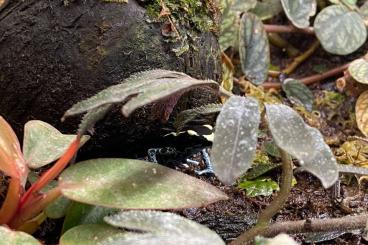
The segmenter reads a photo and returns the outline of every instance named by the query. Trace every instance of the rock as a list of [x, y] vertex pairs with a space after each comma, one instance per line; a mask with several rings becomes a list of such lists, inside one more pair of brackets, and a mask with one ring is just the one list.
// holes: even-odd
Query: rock
[[[126, 3], [109, 2], [101, 0], [35, 0], [19, 1], [11, 0], [0, 12], [0, 114], [5, 117], [14, 128], [18, 136], [22, 135], [23, 125], [29, 120], [36, 119], [46, 121], [65, 133], [75, 133], [80, 117], [61, 123], [60, 119], [64, 112], [75, 103], [90, 96], [103, 89], [120, 81], [135, 72], [157, 68], [181, 71], [197, 78], [210, 78], [218, 81], [220, 77], [219, 48], [216, 36], [211, 31], [197, 32], [197, 36], [191, 44], [193, 47], [179, 57], [173, 50], [179, 43], [168, 42], [162, 33], [165, 23], [153, 23], [144, 6], [133, 0]], [[159, 137], [162, 124], [147, 107], [139, 110], [131, 118], [124, 118], [117, 109], [97, 126], [95, 135], [87, 148], [87, 152], [100, 156], [110, 156], [120, 152], [124, 155], [131, 151], [136, 151], [138, 144], [141, 149]], [[216, 95], [202, 89], [198, 89], [181, 98], [176, 110], [186, 109], [192, 106], [217, 101]], [[192, 27], [180, 27], [180, 30], [188, 30]]]

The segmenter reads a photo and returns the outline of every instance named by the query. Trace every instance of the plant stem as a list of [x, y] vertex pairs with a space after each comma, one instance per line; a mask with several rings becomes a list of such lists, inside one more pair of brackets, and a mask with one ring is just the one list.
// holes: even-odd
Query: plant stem
[[80, 142], [80, 136], [77, 136], [75, 140], [73, 141], [64, 154], [54, 165], [52, 168], [51, 168], [40, 177], [27, 191], [22, 197], [20, 202], [19, 209], [22, 209], [22, 207], [26, 206], [27, 202], [32, 202], [32, 200], [35, 196], [33, 195], [40, 190], [52, 180], [58, 176], [64, 169], [70, 161], [74, 156], [78, 149]]
[[9, 225], [13, 228], [18, 230], [19, 226], [21, 226], [27, 221], [33, 218], [38, 215], [49, 205], [58, 198], [61, 194], [61, 189], [58, 187], [56, 187], [44, 194], [41, 194], [39, 200], [34, 200], [34, 202], [33, 202], [19, 210], [18, 215], [16, 215]]
[[20, 179], [18, 178], [11, 178], [9, 184], [6, 197], [1, 208], [0, 213], [0, 224], [7, 224], [13, 217], [16, 213], [21, 194], [23, 190]]
[[313, 35], [315, 34], [314, 30], [312, 27], [300, 29], [295, 27], [296, 26], [288, 25], [290, 26], [280, 25], [271, 25], [267, 24], [269, 25], [264, 25], [266, 32], [271, 33], [302, 33], [306, 34]]
[[294, 58], [293, 62], [286, 67], [283, 71], [283, 73], [288, 74], [292, 73], [296, 68], [313, 54], [317, 49], [320, 45], [319, 41], [317, 40], [313, 42], [313, 43], [308, 49], [307, 51], [298, 56], [299, 57]]
[[221, 86], [219, 86], [219, 90], [218, 92], [220, 96], [223, 96], [229, 98], [232, 96], [233, 96], [233, 94], [225, 89]]
[[[308, 85], [319, 82], [330, 77], [336, 76], [346, 70], [350, 64], [351, 63], [348, 63], [330, 70], [321, 74], [314, 75], [310, 76], [300, 79], [298, 79], [306, 85]], [[281, 88], [281, 84], [279, 83], [271, 82], [267, 82], [261, 85], [264, 89], [270, 89], [272, 88], [277, 89]]]
[[273, 216], [281, 209], [282, 209], [288, 197], [291, 190], [292, 179], [293, 177], [292, 161], [290, 156], [284, 151], [280, 149], [281, 156], [282, 160], [282, 179], [280, 187], [280, 191], [276, 197], [266, 209], [262, 211], [257, 222], [256, 226], [247, 231], [240, 235], [237, 239], [230, 243], [232, 245], [237, 245], [244, 244], [251, 241], [258, 235], [262, 235], [267, 229], [269, 223]]
[[271, 237], [281, 233], [296, 234], [300, 233], [321, 232], [344, 231], [348, 231], [358, 229], [364, 229], [366, 226], [368, 218], [368, 214], [360, 214], [362, 215], [350, 216], [346, 216], [341, 218], [323, 219], [313, 219], [297, 221], [288, 221], [276, 223], [272, 224], [266, 228], [263, 232], [263, 236]]
[[269, 33], [268, 36], [268, 38], [271, 44], [272, 44], [275, 46], [285, 50], [287, 53], [289, 57], [295, 57], [300, 54], [300, 51], [291, 44], [284, 39], [277, 33]]

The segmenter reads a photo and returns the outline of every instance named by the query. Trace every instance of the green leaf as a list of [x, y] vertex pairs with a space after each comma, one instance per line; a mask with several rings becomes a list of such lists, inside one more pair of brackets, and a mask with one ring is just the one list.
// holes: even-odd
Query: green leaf
[[341, 5], [333, 5], [325, 8], [318, 14], [315, 20], [314, 25], [315, 32], [323, 47], [327, 51], [334, 54], [343, 55], [349, 54], [355, 51], [365, 43], [367, 36], [367, 31], [363, 20], [358, 13], [349, 10], [345, 7]]
[[368, 20], [368, 1], [365, 1], [363, 5], [360, 8], [358, 13], [359, 13], [364, 20]]
[[221, 33], [219, 38], [219, 42], [222, 50], [226, 50], [229, 47], [234, 47], [236, 50], [238, 47], [238, 40], [237, 38], [239, 34], [239, 30], [240, 16], [242, 12], [246, 12], [257, 4], [257, 0], [246, 0], [248, 1], [240, 0], [221, 0], [221, 6], [223, 10], [222, 13], [222, 20], [220, 29]]
[[319, 178], [325, 188], [332, 186], [338, 178], [338, 170], [336, 160], [331, 150], [325, 142], [322, 135], [318, 130], [307, 125], [299, 115], [299, 114], [289, 107], [284, 105], [266, 105], [266, 112], [269, 128], [277, 145], [282, 149], [299, 160], [299, 163], [303, 169], [313, 174]]
[[188, 123], [192, 121], [196, 118], [200, 116], [203, 116], [217, 113], [221, 112], [222, 104], [208, 104], [202, 106], [191, 109], [185, 110], [179, 113], [175, 119], [175, 120], [173, 124], [177, 132], [181, 131], [185, 126]]
[[264, 148], [264, 149], [268, 155], [278, 158], [281, 158], [281, 155], [279, 150], [277, 146], [274, 141], [266, 141], [263, 146]]
[[276, 163], [271, 163], [267, 164], [258, 164], [254, 166], [244, 175], [244, 179], [249, 180], [253, 180], [272, 170], [273, 170], [281, 166], [281, 164], [280, 163], [274, 164]]
[[64, 171], [59, 179], [59, 185], [63, 194], [70, 199], [80, 202], [114, 208], [137, 209], [175, 209], [193, 207], [200, 207], [221, 200], [228, 199], [225, 194], [210, 184], [164, 166], [143, 161], [127, 159], [95, 159], [78, 163], [70, 167]]
[[279, 187], [278, 183], [270, 179], [266, 178], [262, 178], [260, 179], [245, 181], [239, 183], [238, 187], [245, 190], [248, 197], [264, 196], [268, 196], [272, 195], [273, 191], [279, 191]]
[[259, 106], [257, 100], [253, 98], [235, 96], [231, 96], [224, 105], [216, 121], [215, 135], [211, 154], [211, 158], [215, 173], [222, 182], [229, 185], [233, 183], [239, 176], [250, 168], [255, 154], [257, 141], [257, 132], [260, 121]]
[[271, 18], [277, 15], [281, 12], [282, 12], [282, 6], [280, 0], [265, 0], [261, 1], [257, 1], [257, 4], [254, 9], [249, 10], [256, 15], [262, 20], [266, 20]]
[[[67, 135], [60, 133], [57, 129], [53, 127], [49, 124], [42, 121], [36, 120], [32, 120], [25, 124], [24, 132], [23, 149], [23, 153], [25, 157], [27, 163], [30, 168], [39, 168], [44, 166], [56, 160], [61, 157], [75, 138], [75, 135]], [[83, 136], [81, 140], [81, 147], [90, 137], [88, 136]]]
[[157, 69], [159, 70], [151, 70], [137, 73], [124, 80], [119, 84], [111, 86], [91, 97], [76, 104], [65, 113], [63, 118], [93, 110], [104, 105], [126, 102], [122, 108], [122, 112], [125, 116], [129, 116], [133, 111], [140, 107], [168, 97], [173, 94], [181, 92], [181, 93], [199, 86], [208, 85], [218, 86], [217, 82], [210, 80], [197, 80], [183, 73], [179, 72]]
[[70, 200], [62, 196], [58, 198], [44, 210], [45, 215], [49, 218], [53, 219], [57, 219], [61, 218], [65, 216], [68, 208], [71, 202]]
[[368, 62], [364, 59], [356, 59], [350, 64], [348, 70], [350, 74], [357, 82], [365, 84], [368, 84]]
[[316, 11], [317, 3], [316, 5], [316, 0], [281, 0], [282, 5], [285, 12], [288, 18], [293, 24], [295, 26], [299, 28], [305, 28], [309, 27], [309, 21], [310, 17], [315, 15]]
[[259, 85], [263, 83], [266, 79], [268, 75], [268, 70], [270, 63], [270, 53], [269, 44], [266, 32], [260, 19], [256, 15], [249, 13], [245, 13], [242, 17], [240, 26], [239, 41], [239, 52], [242, 70], [248, 79], [254, 84]]
[[313, 106], [314, 97], [312, 92], [308, 87], [298, 80], [294, 79], [286, 79], [282, 85], [282, 88], [289, 100], [293, 103], [299, 104], [303, 106], [309, 111], [311, 111]]
[[30, 235], [26, 233], [18, 231], [13, 231], [10, 229], [6, 227], [2, 226], [0, 226], [0, 239], [2, 244], [11, 245], [41, 245], [41, 243]]
[[94, 127], [95, 123], [104, 118], [107, 113], [112, 109], [112, 104], [107, 104], [98, 107], [89, 111], [84, 115], [78, 128], [78, 134], [80, 135], [84, 135], [86, 132]]
[[[131, 230], [145, 232], [141, 238], [137, 235], [137, 241], [139, 241], [143, 238], [148, 240], [146, 236], [148, 232], [151, 243], [165, 244], [170, 240], [170, 244], [184, 244], [181, 242], [185, 240], [185, 244], [225, 244], [221, 238], [213, 231], [206, 227], [195, 222], [175, 214], [167, 212], [149, 211], [124, 211], [114, 215], [109, 216], [104, 219], [107, 223], [115, 227]], [[130, 239], [131, 244], [137, 244], [133, 243]]]
[[106, 245], [110, 244], [114, 244], [115, 241], [129, 233], [105, 224], [86, 224], [84, 225], [77, 226], [69, 230], [61, 236], [60, 241], [60, 245], [91, 245], [102, 244]]
[[113, 214], [118, 212], [118, 209], [95, 206], [77, 202], [72, 202], [67, 209], [66, 214], [63, 225], [62, 232], [63, 233], [76, 226], [86, 224], [103, 224], [105, 223], [103, 219], [105, 216]]

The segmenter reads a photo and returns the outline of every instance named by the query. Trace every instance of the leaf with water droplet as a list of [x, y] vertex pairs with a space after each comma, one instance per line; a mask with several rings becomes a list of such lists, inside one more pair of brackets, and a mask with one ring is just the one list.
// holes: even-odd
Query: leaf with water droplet
[[284, 81], [282, 85], [282, 88], [289, 100], [293, 103], [299, 104], [303, 106], [309, 111], [311, 111], [313, 106], [314, 97], [312, 92], [308, 87], [298, 80], [289, 78]]
[[[56, 160], [62, 156], [73, 141], [77, 137], [74, 135], [68, 135], [60, 133], [56, 128], [45, 122], [37, 120], [31, 120], [26, 123], [24, 129], [23, 152], [24, 156], [27, 162], [27, 165], [31, 168], [39, 168], [44, 166]], [[82, 136], [80, 147], [91, 137], [88, 136]]]
[[129, 159], [93, 159], [75, 164], [64, 171], [59, 178], [59, 185], [63, 195], [70, 199], [80, 202], [114, 208], [135, 209], [176, 209], [192, 207], [200, 207], [221, 200], [227, 199], [227, 196], [217, 188], [201, 180], [171, 169], [158, 164], [153, 164], [149, 162]]
[[269, 128], [276, 143], [280, 148], [299, 160], [299, 163], [303, 169], [313, 174], [319, 178], [325, 188], [327, 188], [334, 184], [338, 178], [338, 169], [336, 160], [329, 146], [325, 143], [322, 135], [318, 130], [307, 125], [299, 115], [299, 114], [289, 107], [284, 105], [266, 105], [266, 112]]
[[341, 55], [349, 54], [355, 51], [365, 43], [367, 36], [367, 31], [362, 17], [357, 13], [341, 5], [333, 5], [325, 8], [318, 14], [314, 22], [314, 27], [317, 37], [325, 50], [331, 53]]
[[18, 231], [13, 231], [10, 229], [4, 226], [0, 226], [0, 239], [2, 244], [11, 245], [41, 245], [41, 243], [36, 239], [30, 235], [24, 232]]
[[293, 24], [294, 25], [299, 28], [307, 28], [309, 25], [309, 20], [311, 16], [315, 15], [316, 11], [317, 3], [316, 5], [316, 0], [281, 0], [281, 1], [284, 11], [288, 18]]
[[352, 62], [349, 66], [348, 70], [350, 74], [357, 82], [365, 84], [368, 84], [368, 62], [364, 59], [360, 58], [362, 59], [357, 59]]
[[257, 140], [257, 132], [260, 121], [259, 106], [257, 100], [253, 98], [242, 97], [238, 96], [231, 96], [224, 105], [216, 121], [215, 135], [211, 155], [211, 159], [213, 163], [215, 173], [224, 184], [232, 184], [236, 179], [250, 168], [256, 150]]
[[248, 79], [254, 84], [259, 85], [263, 83], [266, 79], [268, 75], [268, 70], [270, 63], [270, 50], [267, 35], [261, 20], [255, 15], [251, 13], [244, 13], [241, 20], [239, 38], [239, 52], [242, 70]]
[[[142, 237], [137, 236], [137, 241], [144, 239], [152, 242], [149, 244], [167, 244], [167, 241], [171, 241], [170, 244], [182, 244], [182, 241], [186, 241], [185, 244], [219, 244], [223, 245], [224, 243], [220, 237], [215, 232], [204, 226], [195, 222], [173, 213], [154, 211], [140, 211], [138, 210], [134, 211], [123, 211], [114, 215], [105, 217], [105, 222], [115, 227], [131, 230], [143, 232], [145, 233], [140, 233]], [[129, 238], [130, 244], [137, 244], [130, 239]], [[124, 242], [124, 237], [120, 242]], [[148, 233], [150, 236], [146, 237]], [[127, 244], [126, 240], [124, 244]]]

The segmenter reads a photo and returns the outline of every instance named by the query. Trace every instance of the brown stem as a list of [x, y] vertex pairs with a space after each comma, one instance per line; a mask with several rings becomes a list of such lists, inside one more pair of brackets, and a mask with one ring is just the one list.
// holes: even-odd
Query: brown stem
[[225, 96], [223, 97], [230, 98], [232, 95], [233, 97], [233, 94], [225, 89], [221, 86], [220, 85], [219, 90], [218, 92], [220, 96]]
[[313, 43], [308, 49], [307, 51], [298, 56], [299, 57], [294, 58], [293, 62], [286, 67], [283, 71], [283, 73], [288, 74], [292, 73], [296, 68], [313, 54], [317, 49], [320, 45], [319, 41], [317, 40], [313, 42]]
[[281, 156], [282, 160], [282, 179], [280, 187], [280, 191], [277, 196], [266, 209], [262, 211], [260, 215], [256, 226], [247, 231], [240, 235], [237, 239], [230, 243], [232, 245], [237, 245], [244, 244], [253, 240], [256, 236], [264, 233], [267, 229], [268, 224], [274, 215], [281, 209], [282, 209], [288, 197], [291, 190], [292, 181], [293, 173], [291, 157], [284, 151], [280, 149]]
[[350, 216], [346, 216], [341, 218], [323, 219], [316, 219], [296, 221], [289, 221], [276, 223], [272, 224], [263, 232], [263, 236], [271, 237], [281, 233], [296, 234], [300, 233], [319, 232], [346, 231], [365, 228], [368, 218], [368, 214], [360, 214], [362, 215]]
[[300, 51], [291, 44], [281, 37], [279, 34], [275, 33], [269, 33], [268, 36], [268, 38], [271, 44], [272, 44], [275, 46], [285, 50], [289, 57], [295, 57], [300, 54]]
[[[321, 74], [314, 75], [310, 76], [300, 79], [298, 79], [306, 85], [308, 85], [319, 82], [330, 77], [336, 76], [344, 71], [349, 67], [350, 63], [347, 63], [347, 64], [337, 67]], [[281, 87], [281, 83], [267, 82], [261, 85], [264, 89], [272, 89], [270, 88], [278, 89]]]
[[11, 178], [9, 184], [6, 197], [1, 208], [0, 213], [0, 224], [6, 224], [10, 222], [10, 221], [16, 213], [18, 207], [18, 203], [20, 199], [21, 194], [23, 191], [23, 187], [22, 187], [20, 179], [16, 178]]
[[300, 29], [295, 27], [291, 25], [287, 26], [283, 25], [264, 25], [266, 32], [271, 33], [303, 33], [311, 35], [314, 35], [315, 33], [313, 28], [312, 27]]

